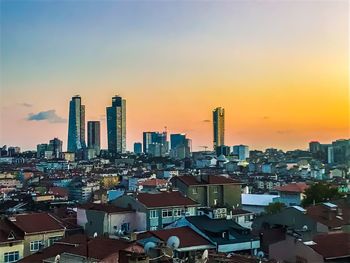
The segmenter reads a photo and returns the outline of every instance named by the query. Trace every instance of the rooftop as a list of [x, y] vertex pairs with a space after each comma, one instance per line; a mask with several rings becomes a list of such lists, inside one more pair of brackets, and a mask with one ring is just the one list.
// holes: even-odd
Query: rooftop
[[128, 208], [124, 208], [118, 207], [114, 205], [108, 204], [87, 203], [78, 207], [87, 210], [102, 211], [108, 213], [120, 213], [127, 212], [131, 212], [134, 211]]
[[325, 258], [327, 259], [336, 258], [346, 257], [350, 257], [350, 233], [334, 233], [332, 234], [324, 234], [316, 236], [315, 236], [313, 240], [316, 244], [312, 245], [309, 245], [310, 247]]
[[199, 204], [187, 197], [183, 196], [180, 192], [176, 191], [175, 191], [170, 192], [148, 193], [138, 193], [137, 197], [138, 201], [145, 205], [147, 207], [159, 207], [180, 206], [196, 206]]
[[194, 185], [199, 185], [218, 184], [241, 184], [240, 181], [229, 178], [224, 176], [218, 175], [201, 175], [200, 180], [197, 176], [185, 175], [184, 176], [180, 176], [174, 177], [177, 179], [181, 181], [185, 184], [189, 186]]
[[55, 218], [51, 215], [47, 213], [34, 213], [32, 214], [20, 214], [13, 217], [9, 218], [10, 221], [21, 230], [27, 234], [42, 232], [59, 231], [63, 231], [64, 229], [63, 225]]
[[305, 183], [301, 182], [297, 183], [292, 183], [282, 186], [274, 188], [278, 191], [283, 192], [287, 192], [302, 193], [307, 189], [310, 187]]

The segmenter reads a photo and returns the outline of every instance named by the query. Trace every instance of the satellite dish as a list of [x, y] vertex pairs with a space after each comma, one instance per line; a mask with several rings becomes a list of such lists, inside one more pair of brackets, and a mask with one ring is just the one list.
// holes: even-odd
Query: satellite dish
[[206, 251], [205, 249], [202, 255], [202, 259], [204, 260], [207, 260], [209, 256], [208, 252], [207, 248]]
[[308, 231], [308, 227], [309, 226], [305, 225], [302, 227], [303, 231]]
[[167, 246], [173, 250], [177, 249], [179, 247], [180, 243], [180, 239], [176, 236], [171, 236], [167, 241]]
[[156, 247], [156, 244], [153, 242], [148, 242], [144, 245], [144, 249], [147, 255], [151, 254], [150, 253], [150, 250]]
[[263, 258], [265, 255], [263, 251], [259, 251], [257, 254], [258, 259], [259, 258]]
[[54, 260], [55, 263], [59, 263], [60, 259], [60, 255], [56, 255], [55, 259]]
[[93, 236], [95, 239], [98, 235], [96, 231]]

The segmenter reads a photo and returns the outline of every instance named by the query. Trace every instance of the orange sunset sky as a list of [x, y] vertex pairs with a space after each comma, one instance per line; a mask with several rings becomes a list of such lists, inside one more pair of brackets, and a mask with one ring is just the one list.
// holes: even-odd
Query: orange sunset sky
[[[130, 151], [134, 142], [141, 141], [143, 131], [162, 131], [166, 125], [169, 133], [187, 133], [192, 140], [194, 150], [201, 150], [200, 146], [212, 146], [212, 108], [223, 106], [226, 112], [226, 145], [247, 144], [252, 149], [263, 149], [273, 147], [284, 149], [307, 148], [310, 140], [318, 140], [325, 143], [337, 139], [350, 137], [349, 90], [349, 1], [273, 1], [175, 2], [147, 1], [140, 2], [96, 1], [68, 1], [60, 2], [38, 1], [1, 1], [1, 96], [0, 144], [17, 145], [25, 149], [35, 149], [37, 144], [46, 142], [54, 137], [62, 139], [66, 150], [67, 133], [68, 103], [73, 95], [80, 94], [86, 107], [86, 120], [101, 120], [101, 132], [102, 148], [106, 147], [106, 130], [105, 111], [115, 93], [127, 99], [127, 147]], [[28, 121], [28, 115], [50, 110], [55, 110], [55, 116], [41, 121]]]

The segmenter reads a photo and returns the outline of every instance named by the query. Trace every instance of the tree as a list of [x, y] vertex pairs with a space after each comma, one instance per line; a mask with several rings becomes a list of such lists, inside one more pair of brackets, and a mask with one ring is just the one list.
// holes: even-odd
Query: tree
[[312, 185], [307, 189], [306, 189], [304, 193], [306, 197], [302, 200], [302, 204], [304, 207], [315, 203], [319, 203], [327, 201], [332, 200], [338, 199], [343, 197], [343, 194], [339, 193], [337, 187], [335, 187], [327, 183], [316, 183]]
[[273, 202], [275, 203], [271, 203], [266, 207], [265, 208], [265, 212], [268, 214], [274, 214], [279, 212], [284, 208], [286, 207], [284, 203], [278, 202]]

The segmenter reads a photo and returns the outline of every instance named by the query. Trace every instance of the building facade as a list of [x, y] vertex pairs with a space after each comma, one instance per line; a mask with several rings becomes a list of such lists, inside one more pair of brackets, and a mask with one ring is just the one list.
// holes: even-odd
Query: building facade
[[101, 147], [100, 144], [100, 122], [98, 121], [88, 121], [87, 125], [88, 127], [88, 148], [94, 150], [96, 155], [99, 155]]
[[213, 138], [214, 136], [213, 142], [214, 150], [216, 150], [216, 147], [219, 146], [224, 145], [225, 125], [225, 113], [224, 108], [219, 107], [213, 110]]
[[126, 152], [126, 100], [119, 96], [112, 97], [112, 106], [106, 108], [107, 118], [107, 128], [108, 146], [108, 150], [111, 154], [124, 153]]
[[81, 97], [77, 95], [72, 98], [70, 102], [69, 113], [68, 136], [68, 142], [67, 151], [76, 153], [81, 152], [86, 148], [85, 137], [85, 105], [81, 105]]

